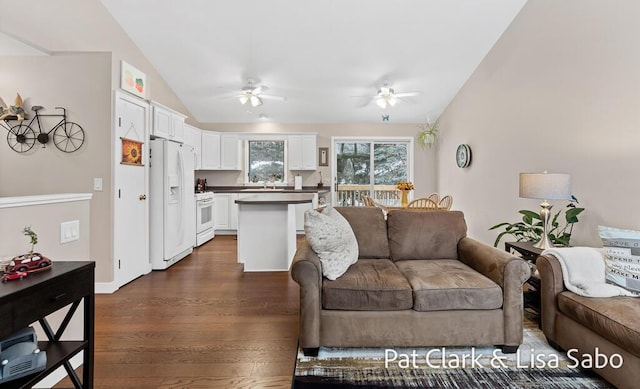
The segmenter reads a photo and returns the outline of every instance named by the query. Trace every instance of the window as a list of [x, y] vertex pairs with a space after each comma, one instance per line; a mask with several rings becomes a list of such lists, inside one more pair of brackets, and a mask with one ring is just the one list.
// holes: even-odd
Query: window
[[360, 139], [334, 138], [334, 159], [333, 164], [336, 181], [334, 198], [337, 205], [348, 206], [355, 206], [362, 205], [362, 195], [369, 195], [376, 201], [383, 204], [393, 204], [398, 201], [399, 195], [396, 184], [401, 181], [411, 181], [413, 175], [411, 171], [412, 161], [412, 139], [400, 138], [393, 139], [382, 138]]
[[248, 169], [248, 178], [250, 182], [273, 181], [282, 181], [286, 178], [285, 171], [285, 142], [282, 140], [247, 140]]

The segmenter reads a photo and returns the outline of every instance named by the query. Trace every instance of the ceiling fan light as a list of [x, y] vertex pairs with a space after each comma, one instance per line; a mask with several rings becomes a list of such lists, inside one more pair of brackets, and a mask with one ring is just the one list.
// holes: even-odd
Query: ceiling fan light
[[386, 98], [382, 96], [378, 96], [376, 99], [376, 104], [381, 108], [385, 109], [387, 106], [387, 102]]
[[390, 95], [387, 99], [388, 104], [393, 107], [397, 102], [398, 101], [396, 97], [394, 95]]
[[249, 96], [247, 94], [243, 94], [239, 96], [238, 100], [239, 100], [241, 104], [245, 105], [248, 101], [249, 100]]

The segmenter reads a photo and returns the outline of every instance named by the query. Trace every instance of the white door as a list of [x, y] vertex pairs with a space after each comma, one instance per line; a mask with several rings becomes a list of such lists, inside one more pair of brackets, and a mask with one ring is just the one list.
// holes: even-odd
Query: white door
[[[149, 261], [148, 203], [146, 199], [148, 192], [148, 150], [149, 105], [141, 100], [116, 91], [115, 96], [115, 132], [114, 140], [115, 144], [114, 167], [114, 220], [113, 245], [115, 283], [119, 287], [152, 270]], [[137, 152], [131, 143], [126, 143], [123, 139], [142, 143], [141, 150], [141, 157], [139, 165], [131, 155], [136, 156]], [[125, 154], [129, 155], [129, 161], [123, 162]]]

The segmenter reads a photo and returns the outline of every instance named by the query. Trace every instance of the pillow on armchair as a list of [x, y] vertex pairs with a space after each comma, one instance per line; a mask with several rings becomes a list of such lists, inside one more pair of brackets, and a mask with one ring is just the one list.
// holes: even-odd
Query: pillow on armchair
[[618, 229], [609, 227], [599, 226], [599, 234], [604, 246], [606, 268], [605, 269], [606, 280], [611, 283], [615, 284], [636, 294], [640, 293], [640, 231]]
[[346, 272], [350, 266], [356, 262], [359, 256], [358, 245], [354, 232], [346, 219], [337, 211], [334, 208], [330, 207], [323, 212], [319, 212], [315, 210], [307, 210], [305, 213], [305, 221], [304, 226], [306, 238], [314, 252], [317, 254], [322, 264], [322, 271], [324, 276], [331, 280], [335, 280]]

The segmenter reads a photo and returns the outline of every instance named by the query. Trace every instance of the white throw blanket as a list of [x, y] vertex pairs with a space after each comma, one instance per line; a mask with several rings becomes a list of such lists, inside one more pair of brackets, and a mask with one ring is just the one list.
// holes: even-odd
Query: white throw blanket
[[605, 263], [603, 250], [589, 247], [569, 247], [567, 248], [555, 248], [544, 250], [542, 254], [549, 254], [554, 256], [558, 259], [563, 271], [563, 279], [565, 287], [570, 291], [582, 296], [591, 297], [638, 296], [625, 289], [605, 282]]

